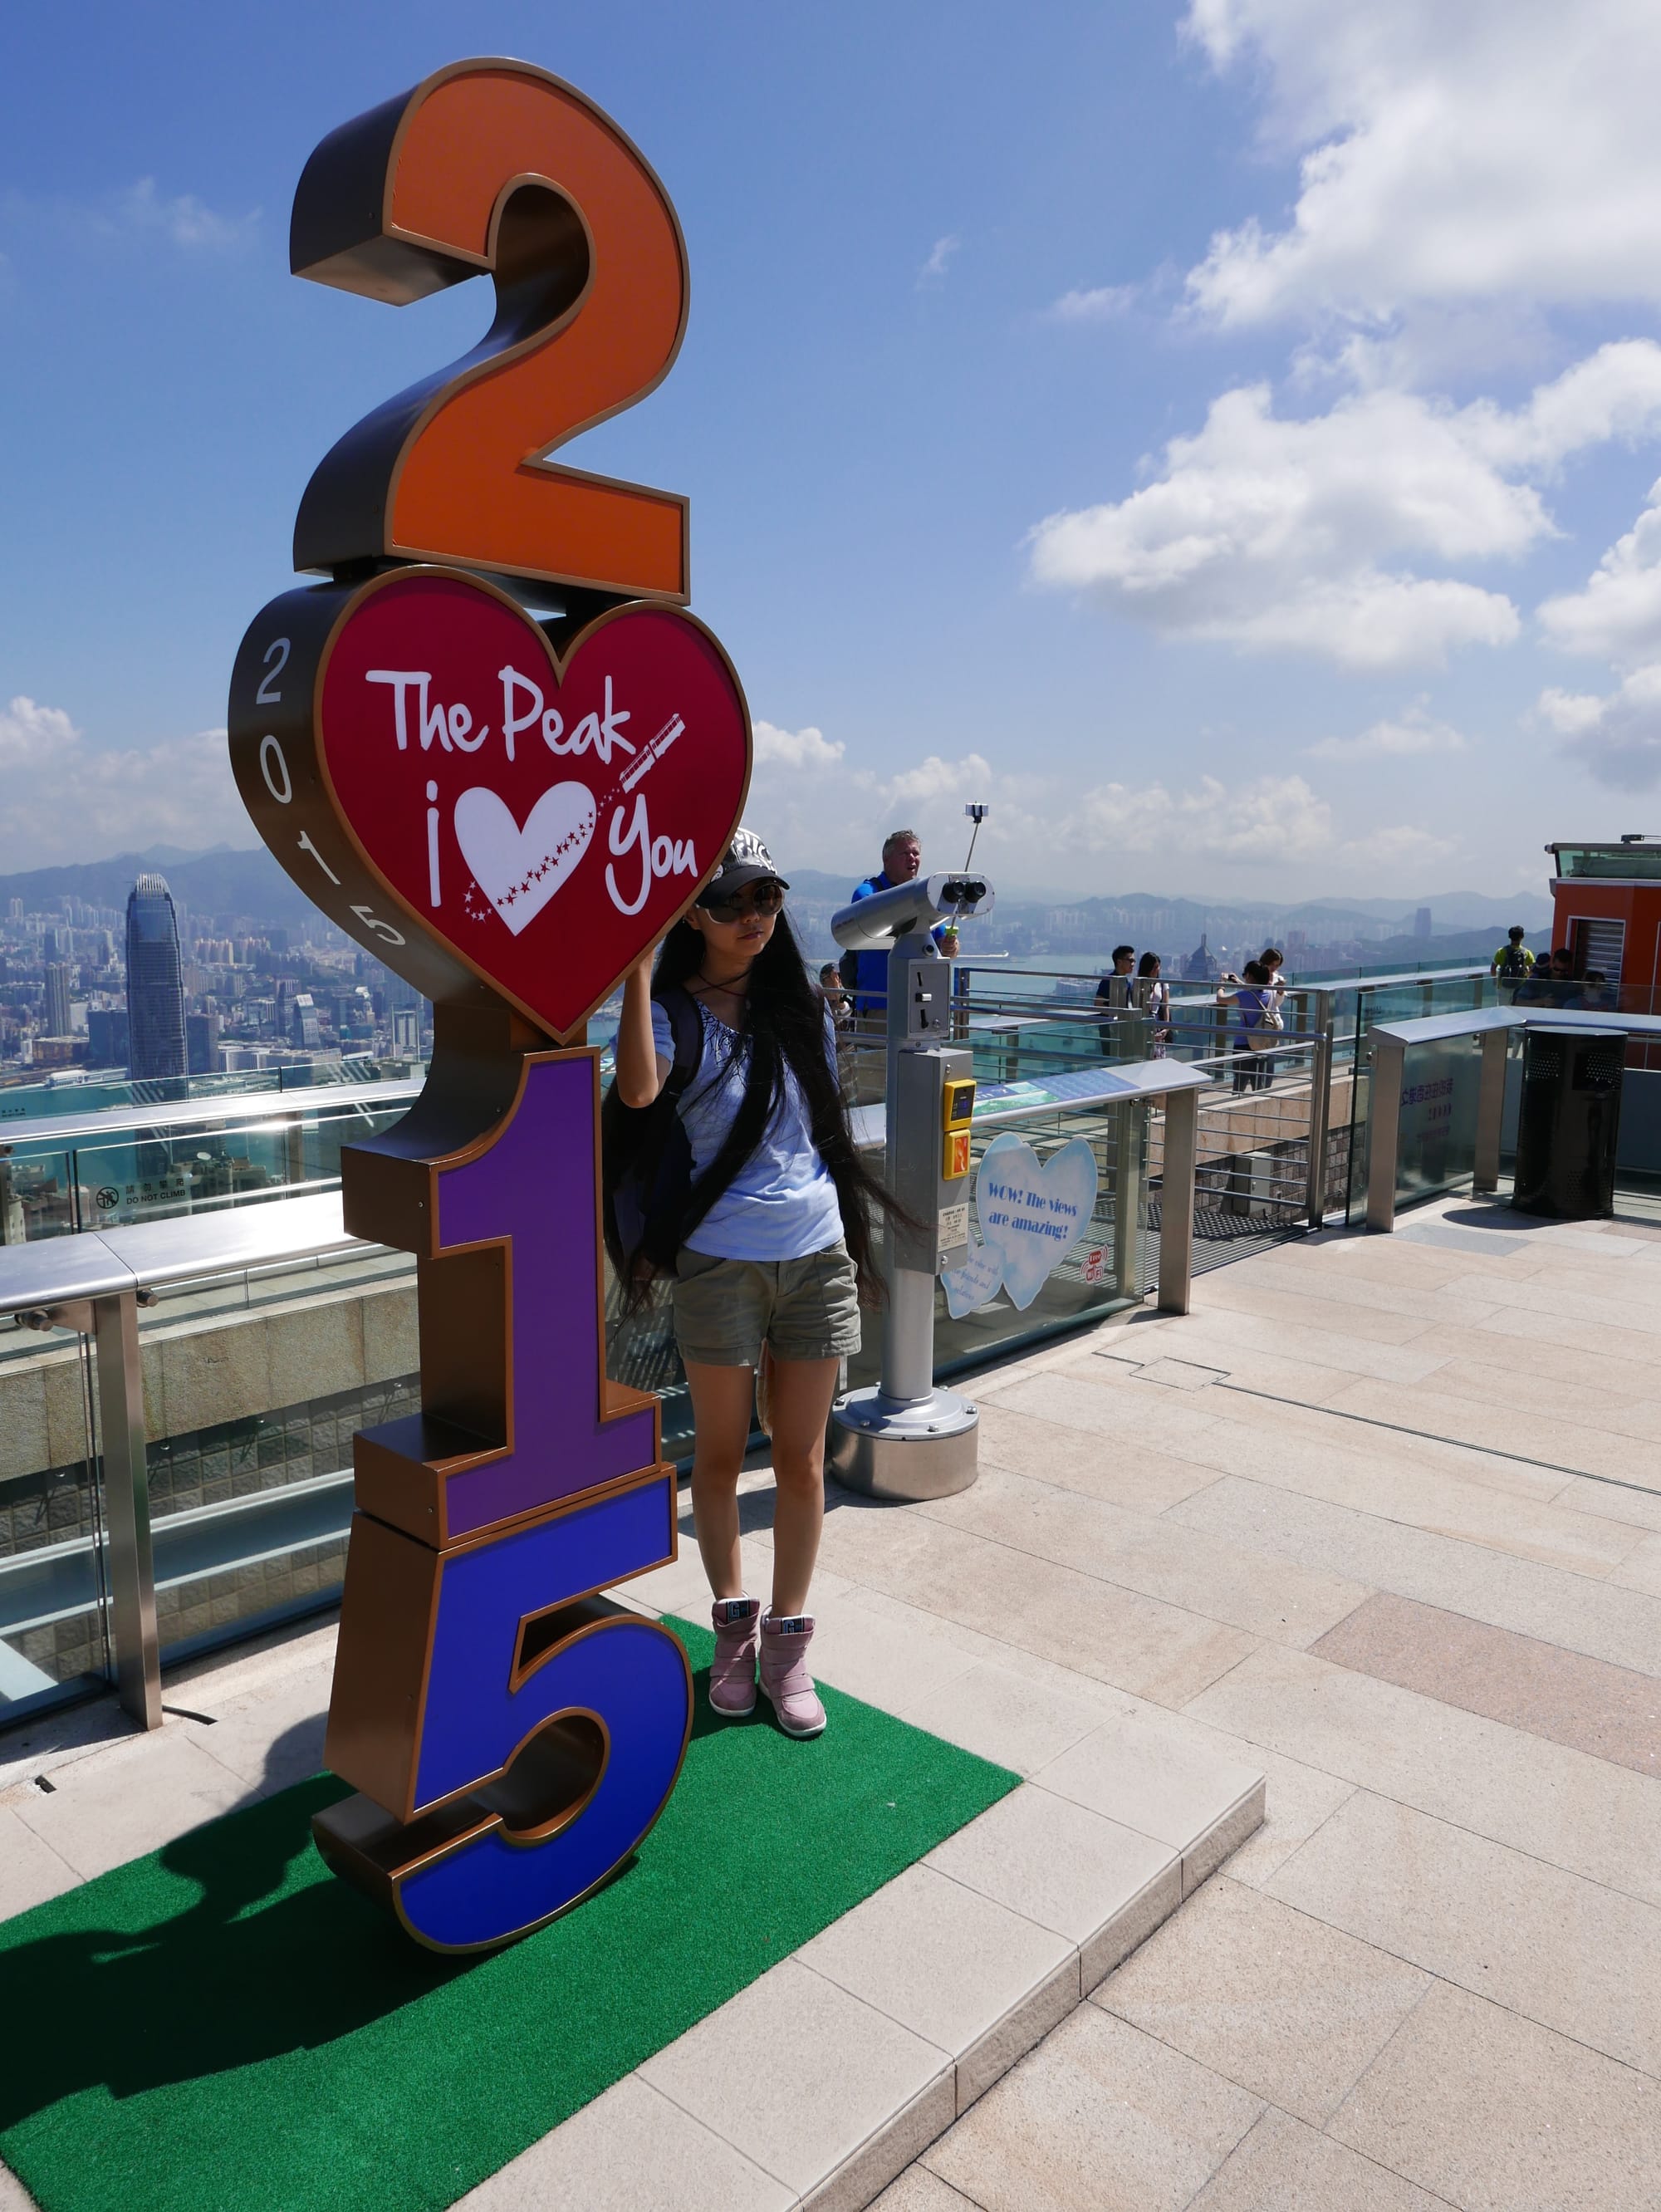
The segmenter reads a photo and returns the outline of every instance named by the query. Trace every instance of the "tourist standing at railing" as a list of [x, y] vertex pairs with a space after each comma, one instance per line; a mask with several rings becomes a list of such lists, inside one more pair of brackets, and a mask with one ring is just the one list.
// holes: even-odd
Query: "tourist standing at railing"
[[[1270, 945], [1258, 955], [1258, 964], [1265, 973], [1266, 1005], [1264, 1026], [1275, 1030], [1283, 1030], [1285, 1024], [1283, 1007], [1288, 991], [1282, 971], [1285, 955], [1280, 949]], [[1258, 1087], [1270, 1088], [1275, 1077], [1276, 1056], [1272, 1050], [1262, 1049], [1258, 1063]]]
[[1281, 1032], [1282, 1023], [1270, 984], [1270, 972], [1256, 961], [1247, 962], [1243, 977], [1226, 973], [1220, 983], [1216, 997], [1220, 1005], [1235, 1006], [1239, 1018], [1232, 1031], [1233, 1090], [1237, 1093], [1269, 1088], [1272, 1082], [1273, 1065], [1272, 1039]]
[[1528, 980], [1535, 966], [1534, 956], [1525, 946], [1525, 932], [1522, 925], [1512, 925], [1507, 932], [1507, 943], [1494, 952], [1491, 963], [1491, 972], [1503, 983], [1514, 987]]
[[1113, 949], [1111, 969], [1100, 978], [1094, 995], [1097, 1006], [1106, 1012], [1108, 1018], [1098, 1023], [1100, 1052], [1104, 1057], [1114, 1057], [1114, 1029], [1117, 1019], [1131, 1008], [1135, 948], [1129, 945], [1122, 945]]
[[[852, 994], [853, 1012], [861, 1030], [878, 1036], [886, 1035], [888, 951], [882, 948], [845, 955], [840, 971], [843, 982]], [[918, 877], [922, 859], [920, 842], [913, 829], [896, 829], [883, 842], [881, 870], [854, 886], [851, 902], [857, 902]]]
[[1147, 1017], [1152, 1025], [1148, 1055], [1152, 1058], [1165, 1057], [1172, 1034], [1170, 987], [1162, 981], [1161, 957], [1149, 951], [1141, 956], [1132, 990], [1133, 1001], [1137, 1010]]

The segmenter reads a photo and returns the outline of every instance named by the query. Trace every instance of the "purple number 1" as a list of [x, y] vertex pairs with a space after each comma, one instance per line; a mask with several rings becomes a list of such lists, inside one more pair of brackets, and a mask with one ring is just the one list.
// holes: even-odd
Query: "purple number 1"
[[358, 1437], [355, 1494], [326, 1758], [361, 1794], [316, 1816], [317, 1841], [330, 1865], [389, 1905], [419, 1942], [449, 1951], [510, 1941], [571, 1906], [623, 1863], [659, 1814], [676, 1779], [691, 1724], [690, 1676], [682, 1647], [669, 1632], [601, 1598], [598, 1592], [676, 1556], [675, 1472], [660, 1461], [657, 1401], [606, 1384], [598, 1268], [597, 1054], [582, 1050], [526, 1056], [518, 1097], [483, 1138], [435, 1158], [396, 1132], [347, 1158], [349, 1225], [385, 1242], [414, 1203], [427, 1227], [418, 1249], [423, 1411]]

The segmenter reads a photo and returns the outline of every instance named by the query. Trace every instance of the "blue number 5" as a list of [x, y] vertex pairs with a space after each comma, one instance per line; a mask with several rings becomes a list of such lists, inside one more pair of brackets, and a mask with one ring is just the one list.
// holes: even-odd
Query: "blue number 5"
[[359, 1685], [358, 1695], [331, 1711], [327, 1761], [366, 1792], [315, 1817], [317, 1844], [332, 1869], [391, 1906], [410, 1933], [429, 1948], [458, 1951], [492, 1946], [534, 1928], [576, 1903], [625, 1860], [659, 1814], [677, 1776], [691, 1724], [691, 1681], [683, 1648], [669, 1632], [594, 1595], [674, 1555], [675, 1475], [664, 1469], [508, 1531], [440, 1553], [361, 1513], [354, 1518], [337, 1672]]

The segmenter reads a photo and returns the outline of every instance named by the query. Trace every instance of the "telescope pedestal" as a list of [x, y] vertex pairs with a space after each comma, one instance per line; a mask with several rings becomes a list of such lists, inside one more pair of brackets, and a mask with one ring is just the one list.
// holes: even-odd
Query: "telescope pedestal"
[[970, 1487], [977, 1474], [979, 1412], [973, 1404], [949, 1390], [935, 1389], [924, 1399], [903, 1402], [889, 1398], [878, 1388], [849, 1393], [833, 1405], [828, 1434], [827, 1471], [846, 1487], [878, 1498], [918, 1502], [941, 1498]]

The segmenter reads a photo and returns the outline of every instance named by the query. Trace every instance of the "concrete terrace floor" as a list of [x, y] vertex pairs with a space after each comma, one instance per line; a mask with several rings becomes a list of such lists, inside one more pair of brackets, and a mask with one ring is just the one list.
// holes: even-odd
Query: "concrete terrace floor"
[[[1157, 1776], [1133, 1807], [1093, 1748], [1139, 1723], [1182, 1754], [1268, 1775], [1267, 1822], [876, 2199], [885, 2212], [1401, 2212], [1446, 2204], [1510, 2212], [1661, 2206], [1661, 1231], [1636, 1220], [1558, 1227], [1459, 1200], [1413, 1211], [1391, 1238], [1327, 1231], [1206, 1275], [1186, 1319], [1140, 1315], [982, 1376], [982, 1476], [959, 1498], [899, 1510], [834, 1497], [816, 1595], [827, 1679], [1027, 1773], [1105, 1820], [1151, 1820]], [[168, 1677], [166, 1702], [218, 1717], [116, 1741], [107, 1705], [0, 1741], [0, 1916], [137, 1852], [318, 1764], [333, 1634], [326, 1626]], [[701, 1584], [689, 1542], [679, 1565], [630, 1589], [641, 1603], [693, 1609]], [[528, 2171], [515, 2204], [578, 2203]], [[31, 1778], [86, 1762], [44, 1797]], [[27, 2203], [0, 2168], [0, 2207]]]

